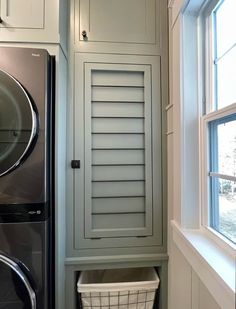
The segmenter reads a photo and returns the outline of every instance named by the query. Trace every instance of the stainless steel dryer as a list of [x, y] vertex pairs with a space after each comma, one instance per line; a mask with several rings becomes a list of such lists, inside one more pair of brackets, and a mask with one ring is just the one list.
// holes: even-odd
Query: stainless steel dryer
[[53, 117], [54, 97], [54, 58], [50, 56], [46, 50], [22, 48], [2, 48], [0, 50], [0, 275], [0, 309], [50, 309], [54, 307], [54, 272], [53, 268], [54, 250], [53, 232], [54, 228], [53, 185], [53, 127], [54, 121]]

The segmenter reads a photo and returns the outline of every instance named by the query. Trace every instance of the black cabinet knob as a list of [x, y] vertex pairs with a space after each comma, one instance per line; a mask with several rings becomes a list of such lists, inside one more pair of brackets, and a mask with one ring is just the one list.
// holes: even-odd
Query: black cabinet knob
[[3, 21], [1, 17], [0, 18], [0, 24], [4, 22]]
[[72, 160], [71, 163], [71, 167], [74, 169], [79, 169], [80, 167], [80, 160]]

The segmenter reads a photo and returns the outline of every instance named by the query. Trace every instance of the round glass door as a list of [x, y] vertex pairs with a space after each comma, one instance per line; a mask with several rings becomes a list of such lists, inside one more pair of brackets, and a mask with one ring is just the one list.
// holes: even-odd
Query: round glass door
[[36, 309], [36, 295], [31, 283], [26, 273], [22, 267], [23, 265], [18, 261], [6, 255], [2, 252], [0, 252], [0, 270], [1, 274], [0, 279], [0, 283], [1, 287], [0, 292], [0, 308], [19, 309]]
[[37, 123], [36, 112], [28, 95], [20, 83], [13, 77], [7, 73], [0, 70], [0, 176], [2, 176], [16, 168], [25, 158], [30, 150], [37, 133]]

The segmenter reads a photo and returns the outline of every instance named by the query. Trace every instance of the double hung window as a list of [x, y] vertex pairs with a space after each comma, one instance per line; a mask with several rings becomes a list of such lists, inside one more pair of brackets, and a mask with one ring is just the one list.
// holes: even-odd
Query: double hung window
[[224, 0], [218, 2], [208, 16], [206, 26], [206, 48], [206, 80], [206, 99], [205, 114], [203, 117], [203, 131], [205, 155], [204, 182], [206, 189], [205, 199], [207, 206], [206, 225], [212, 228], [234, 243], [236, 243], [236, 30], [236, 19], [235, 15], [236, 9], [236, 0]]

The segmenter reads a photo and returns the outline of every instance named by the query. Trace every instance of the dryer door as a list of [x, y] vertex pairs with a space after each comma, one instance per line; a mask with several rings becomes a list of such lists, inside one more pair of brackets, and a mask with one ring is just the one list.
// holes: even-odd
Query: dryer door
[[17, 167], [27, 156], [34, 145], [38, 130], [36, 110], [28, 95], [22, 85], [13, 77], [0, 69], [0, 177], [8, 173]]
[[29, 277], [28, 270], [18, 260], [11, 257], [0, 251], [0, 263], [1, 277], [0, 281], [1, 285], [0, 294], [0, 308], [19, 309], [36, 309], [36, 294], [32, 285], [32, 283]]

